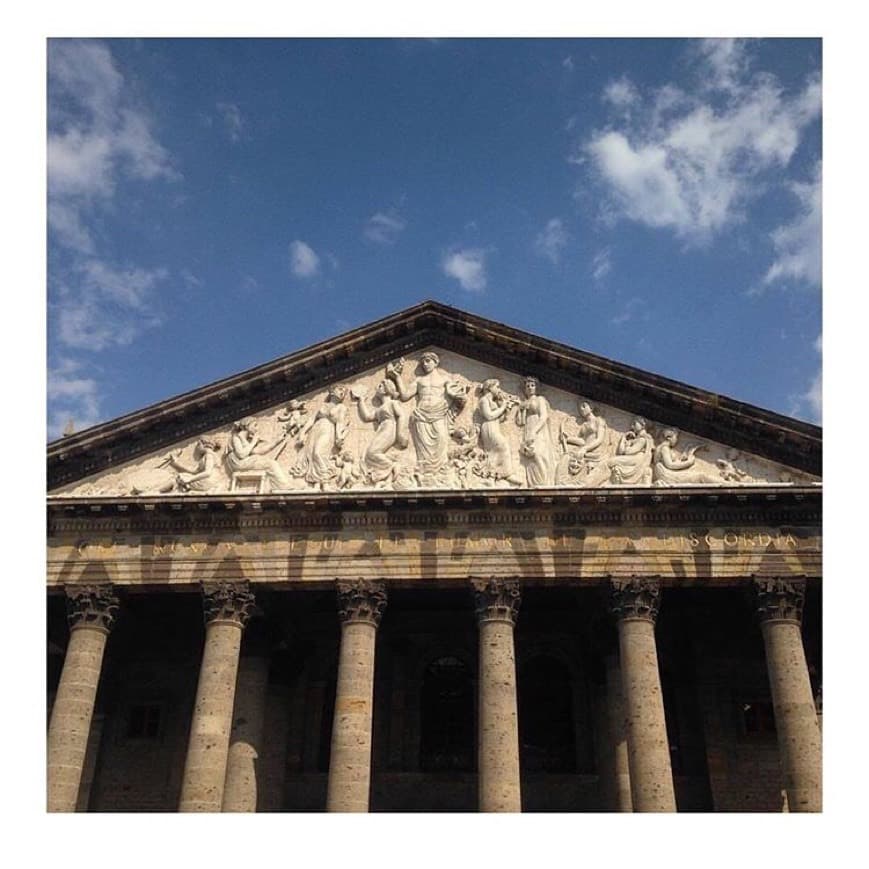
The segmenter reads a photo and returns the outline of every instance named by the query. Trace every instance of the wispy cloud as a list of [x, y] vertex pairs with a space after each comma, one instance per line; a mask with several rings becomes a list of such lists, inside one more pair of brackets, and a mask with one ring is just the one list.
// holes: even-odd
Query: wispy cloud
[[619, 326], [631, 320], [642, 305], [644, 301], [638, 297], [632, 297], [624, 304], [619, 312], [611, 318], [610, 322], [614, 325]]
[[441, 264], [442, 271], [448, 276], [458, 280], [462, 288], [470, 292], [484, 292], [487, 284], [486, 263], [486, 251], [479, 248], [470, 248], [449, 252], [442, 257]]
[[793, 220], [775, 230], [772, 237], [776, 258], [763, 280], [766, 285], [778, 282], [795, 282], [817, 287], [821, 285], [821, 237], [821, 171], [818, 163], [812, 180], [807, 183], [791, 183], [789, 188], [799, 201], [799, 211]]
[[559, 264], [561, 253], [567, 244], [569, 236], [562, 221], [557, 217], [549, 220], [544, 228], [535, 238], [534, 247], [536, 253], [545, 258], [555, 265]]
[[606, 247], [602, 249], [593, 257], [591, 265], [591, 272], [593, 279], [597, 282], [601, 281], [610, 273], [612, 266], [612, 251], [610, 247]]
[[99, 386], [95, 378], [83, 376], [81, 364], [70, 358], [64, 357], [48, 370], [47, 385], [50, 408], [48, 424], [48, 436], [51, 441], [60, 436], [71, 421], [75, 430], [81, 430], [101, 421]]
[[[820, 364], [804, 392], [797, 396], [792, 405], [791, 410], [792, 415], [802, 417], [814, 423], [820, 424], [822, 419], [822, 368]], [[822, 337], [820, 333], [813, 343], [813, 348], [820, 358], [822, 354]]]
[[765, 183], [785, 183], [784, 173], [808, 124], [820, 117], [821, 87], [817, 77], [810, 78], [796, 95], [787, 96], [775, 77], [767, 73], [752, 73], [746, 43], [736, 40], [707, 40], [697, 46], [697, 84], [691, 92], [670, 84], [644, 93], [625, 77], [607, 85], [603, 99], [615, 108], [613, 121], [583, 142], [573, 160], [589, 168], [605, 192], [604, 208], [615, 218], [626, 218], [654, 228], [668, 229], [687, 241], [706, 241], [731, 223], [744, 219], [746, 206]]
[[363, 232], [366, 239], [375, 243], [386, 246], [393, 245], [406, 227], [406, 221], [394, 211], [388, 212], [377, 212], [366, 220]]
[[227, 135], [230, 141], [234, 143], [238, 142], [241, 138], [246, 125], [240, 109], [236, 104], [228, 102], [219, 102], [215, 105], [221, 118]]
[[109, 48], [98, 40], [51, 39], [48, 45], [48, 216], [50, 249], [49, 310], [53, 353], [61, 353], [62, 361], [49, 370], [49, 415], [54, 435], [62, 413], [74, 416], [78, 429], [94, 423], [99, 415], [99, 387], [96, 376], [81, 376], [85, 364], [73, 354], [77, 351], [93, 353], [131, 342], [141, 331], [162, 322], [154, 290], [169, 276], [166, 268], [116, 263], [103, 249], [98, 222], [116, 206], [119, 188], [131, 182], [177, 181], [180, 177], [168, 152], [154, 135], [149, 114], [136, 102]]
[[290, 243], [290, 267], [293, 274], [297, 277], [303, 279], [310, 279], [318, 274], [320, 267], [320, 258], [314, 250], [306, 242], [297, 239]]

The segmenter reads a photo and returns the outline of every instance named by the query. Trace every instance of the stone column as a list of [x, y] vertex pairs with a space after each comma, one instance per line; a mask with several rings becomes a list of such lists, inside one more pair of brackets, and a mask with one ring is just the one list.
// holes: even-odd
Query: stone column
[[479, 632], [479, 729], [478, 733], [479, 807], [480, 812], [520, 812], [521, 808], [514, 628], [521, 600], [520, 586], [516, 580], [473, 581]]
[[261, 757], [270, 661], [268, 644], [262, 624], [246, 628], [243, 652], [239, 664], [222, 807], [222, 812], [256, 812], [260, 787], [261, 768], [258, 776], [258, 762]]
[[754, 579], [756, 611], [764, 640], [781, 763], [790, 812], [820, 812], [822, 806], [821, 737], [800, 629], [805, 592], [805, 580], [774, 579]]
[[110, 586], [98, 586], [66, 587], [67, 611], [70, 636], [49, 726], [47, 751], [48, 812], [75, 812], [85, 758], [106, 641], [117, 615], [118, 601]]
[[203, 603], [205, 623], [205, 642], [183, 776], [179, 808], [180, 812], [219, 812], [222, 805], [242, 633], [254, 606], [254, 597], [245, 582], [207, 584], [203, 586]]
[[605, 737], [609, 743], [611, 780], [608, 784], [607, 791], [610, 803], [609, 810], [620, 812], [633, 812], [630, 781], [627, 730], [621, 671], [617, 654], [612, 654], [605, 657], [606, 685], [606, 716], [607, 732]]
[[371, 745], [375, 648], [376, 633], [387, 601], [385, 586], [379, 582], [359, 580], [338, 583], [338, 609], [341, 622], [341, 634], [327, 794], [327, 812], [367, 812], [369, 807], [371, 768]]
[[660, 599], [660, 584], [655, 578], [636, 578], [614, 581], [611, 590], [611, 609], [617, 624], [628, 742], [628, 757], [633, 812], [676, 812], [676, 804], [654, 632]]

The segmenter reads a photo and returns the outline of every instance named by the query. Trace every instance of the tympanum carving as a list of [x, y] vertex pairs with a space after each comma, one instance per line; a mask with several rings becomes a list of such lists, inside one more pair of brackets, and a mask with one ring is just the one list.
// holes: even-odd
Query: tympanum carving
[[535, 376], [520, 377], [446, 351], [429, 350], [412, 359], [400, 359], [346, 381], [283, 402], [281, 406], [241, 419], [228, 428], [191, 439], [166, 454], [165, 450], [59, 491], [63, 495], [206, 495], [230, 492], [257, 493], [450, 489], [461, 490], [719, 485], [724, 486], [812, 482], [807, 475], [702, 438], [691, 437], [683, 448], [677, 429], [629, 415], [628, 410], [595, 404], [539, 382]]

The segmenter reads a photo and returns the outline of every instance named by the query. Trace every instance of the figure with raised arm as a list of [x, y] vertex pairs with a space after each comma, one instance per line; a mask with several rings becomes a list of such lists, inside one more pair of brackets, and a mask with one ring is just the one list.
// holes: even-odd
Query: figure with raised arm
[[502, 430], [503, 423], [507, 418], [509, 411], [517, 404], [517, 400], [502, 390], [499, 380], [493, 378], [483, 382], [478, 388], [481, 395], [477, 409], [482, 421], [480, 425], [480, 444], [486, 455], [485, 464], [481, 470], [484, 476], [496, 481], [504, 480], [516, 486], [522, 486], [524, 481], [521, 471], [515, 467], [509, 443]]
[[257, 434], [256, 422], [250, 417], [234, 422], [228, 451], [226, 457], [226, 463], [230, 473], [238, 471], [264, 471], [272, 491], [289, 490], [293, 484], [290, 478], [276, 460], [265, 455], [284, 442], [289, 437], [286, 433], [275, 441], [269, 443]]
[[400, 399], [403, 403], [415, 398], [416, 402], [409, 425], [417, 457], [416, 474], [420, 488], [438, 487], [449, 484], [449, 454], [451, 421], [461, 410], [467, 399], [468, 387], [450, 379], [439, 367], [439, 356], [433, 351], [427, 351], [422, 354], [419, 366], [421, 372], [406, 385], [401, 379], [404, 360], [387, 365], [387, 375], [396, 385]]
[[294, 476], [303, 477], [307, 483], [316, 485], [323, 489], [334, 483], [338, 475], [338, 468], [335, 460], [336, 450], [340, 450], [349, 430], [346, 407], [344, 403], [346, 388], [341, 385], [334, 385], [329, 388], [326, 399], [312, 420], [305, 424], [299, 431], [297, 445], [301, 447], [302, 452], [291, 472]]
[[391, 479], [396, 459], [390, 452], [392, 448], [405, 449], [409, 442], [407, 417], [399, 397], [398, 388], [393, 380], [386, 378], [376, 388], [376, 405], [361, 391], [351, 390], [351, 396], [356, 401], [360, 419], [364, 422], [375, 422], [376, 426], [374, 435], [365, 450], [362, 460], [362, 468], [367, 478], [375, 484]]

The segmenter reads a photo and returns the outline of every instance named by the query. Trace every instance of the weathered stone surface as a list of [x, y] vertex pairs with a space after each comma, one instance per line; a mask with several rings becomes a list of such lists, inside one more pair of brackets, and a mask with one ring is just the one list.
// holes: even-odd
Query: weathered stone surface
[[519, 583], [515, 581], [487, 580], [474, 582], [474, 592], [479, 630], [479, 682], [478, 719], [479, 810], [483, 812], [521, 812], [515, 652], [513, 633], [521, 599]]
[[339, 583], [338, 591], [341, 622], [341, 637], [330, 758], [327, 800], [327, 810], [331, 812], [368, 812], [370, 789], [375, 647], [377, 629], [385, 604], [385, 589], [381, 583]]
[[783, 773], [788, 800], [788, 810], [792, 812], [821, 812], [822, 805], [821, 734], [804, 651], [800, 627], [805, 591], [805, 582], [759, 579], [755, 583], [755, 597], [757, 601], [757, 614], [763, 635]]
[[203, 604], [206, 623], [206, 636], [184, 770], [179, 808], [180, 812], [219, 812], [222, 806], [242, 633], [253, 603], [253, 597], [244, 584], [221, 583], [203, 588]]
[[118, 600], [108, 586], [72, 587], [67, 590], [67, 607], [70, 635], [61, 676], [52, 710], [48, 734], [47, 757], [48, 789], [47, 804], [49, 812], [72, 812], [76, 809], [107, 637], [118, 608]]

